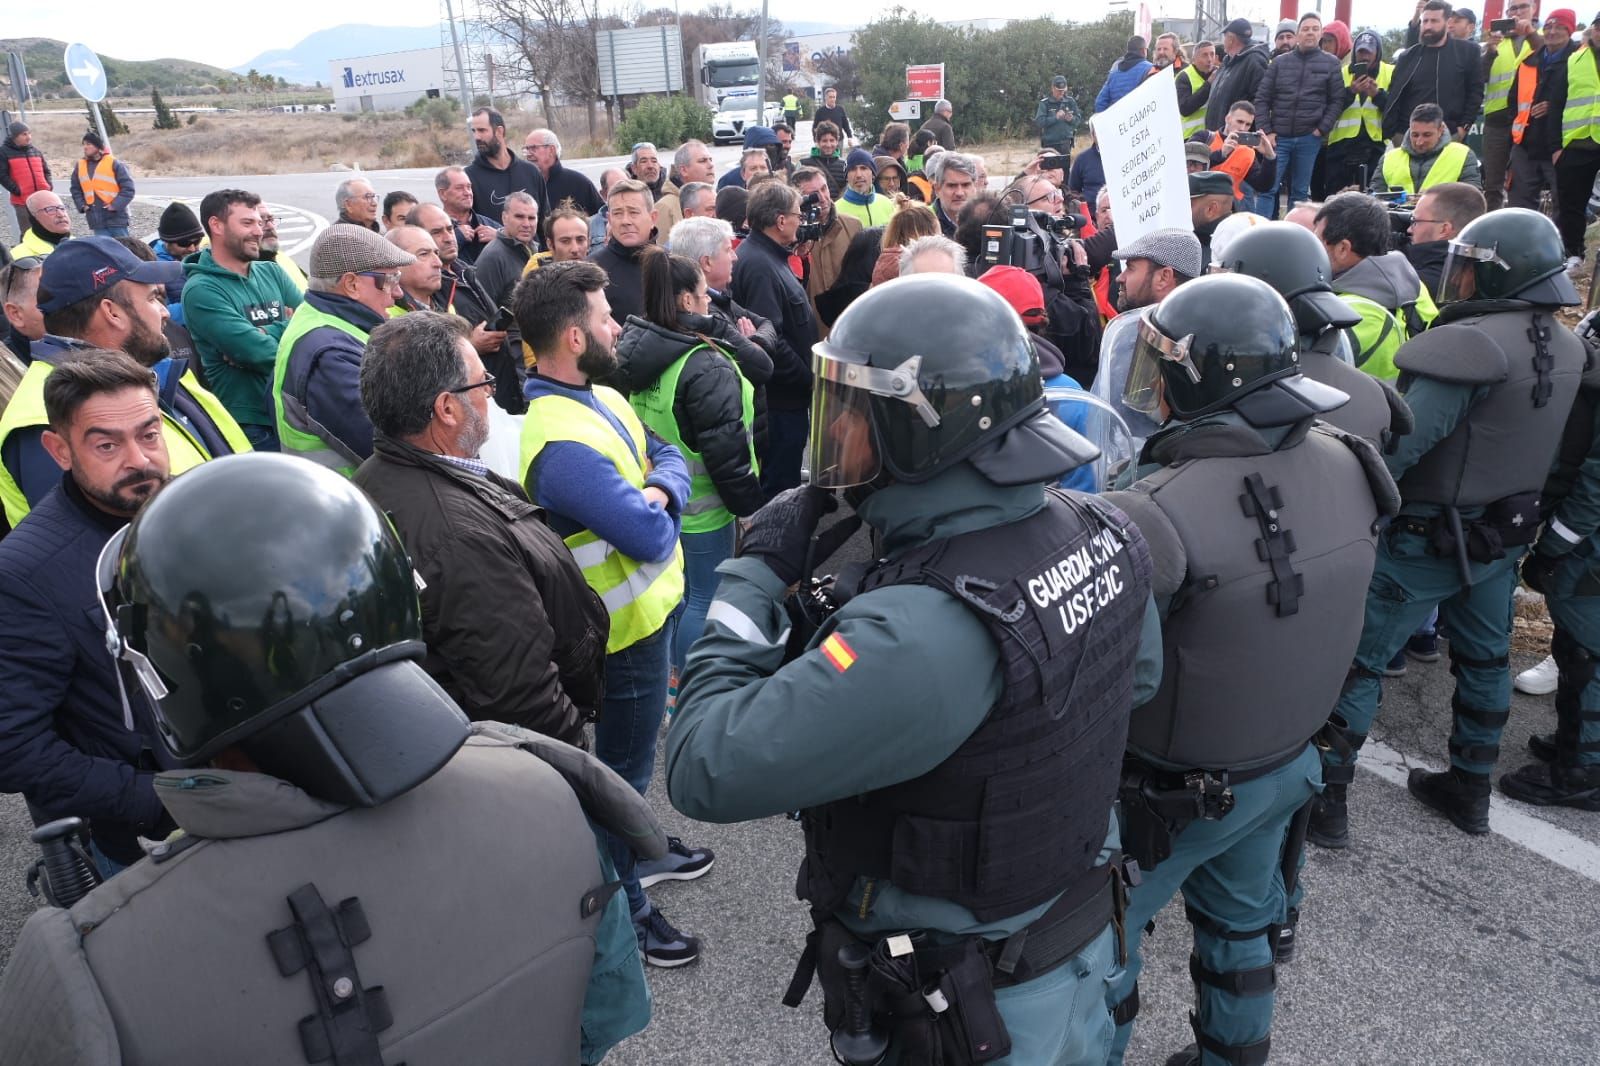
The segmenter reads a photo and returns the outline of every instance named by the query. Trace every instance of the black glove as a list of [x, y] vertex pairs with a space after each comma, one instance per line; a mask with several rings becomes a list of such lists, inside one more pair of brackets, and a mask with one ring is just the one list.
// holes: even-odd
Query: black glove
[[1547, 593], [1547, 586], [1551, 583], [1563, 560], [1559, 557], [1547, 555], [1536, 550], [1529, 553], [1521, 564], [1520, 573], [1523, 583], [1529, 588], [1542, 594]]
[[[810, 485], [783, 491], [755, 513], [745, 530], [739, 555], [759, 558], [787, 587], [798, 583], [805, 574], [809, 559], [813, 564], [826, 560], [859, 526], [859, 519], [839, 523], [828, 531], [813, 550], [812, 539], [823, 516], [838, 509], [838, 500], [832, 492]], [[847, 527], [841, 536], [837, 531]]]

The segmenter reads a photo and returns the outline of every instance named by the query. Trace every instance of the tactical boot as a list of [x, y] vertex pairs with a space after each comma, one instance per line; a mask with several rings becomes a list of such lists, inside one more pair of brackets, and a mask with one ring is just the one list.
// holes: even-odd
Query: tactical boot
[[1550, 763], [1555, 761], [1558, 753], [1556, 737], [1554, 733], [1530, 735], [1527, 746], [1534, 757], [1543, 762]]
[[1483, 834], [1489, 831], [1488, 817], [1490, 802], [1490, 778], [1488, 774], [1472, 774], [1452, 766], [1447, 771], [1434, 773], [1419, 769], [1411, 769], [1407, 783], [1408, 790], [1426, 806], [1444, 815], [1461, 830], [1470, 834]]
[[1348, 784], [1327, 784], [1321, 793], [1313, 798], [1306, 839], [1320, 847], [1330, 849], [1343, 849], [1349, 845], [1347, 795]]
[[1502, 777], [1499, 785], [1505, 794], [1521, 801], [1540, 806], [1564, 806], [1591, 811], [1600, 811], [1600, 765], [1566, 766], [1553, 763], [1533, 763]]
[[1170, 1056], [1166, 1061], [1165, 1066], [1199, 1066], [1201, 1059], [1198, 1044], [1189, 1044], [1181, 1050]]

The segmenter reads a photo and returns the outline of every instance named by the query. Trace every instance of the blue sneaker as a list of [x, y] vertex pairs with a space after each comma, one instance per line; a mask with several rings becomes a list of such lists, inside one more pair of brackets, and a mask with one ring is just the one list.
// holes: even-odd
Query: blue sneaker
[[715, 860], [714, 853], [708, 849], [686, 847], [680, 838], [668, 836], [668, 853], [660, 860], [642, 860], [637, 863], [636, 870], [641, 887], [648, 888], [663, 881], [673, 880], [684, 881], [697, 879], [709, 871]]
[[632, 916], [641, 955], [647, 964], [665, 968], [681, 967], [697, 961], [700, 950], [699, 939], [679, 932], [654, 905], [650, 903], [648, 913]]

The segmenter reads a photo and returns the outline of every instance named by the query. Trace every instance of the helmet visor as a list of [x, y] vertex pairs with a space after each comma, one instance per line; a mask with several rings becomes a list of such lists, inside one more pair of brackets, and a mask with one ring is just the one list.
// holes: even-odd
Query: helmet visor
[[870, 483], [881, 473], [882, 464], [873, 429], [872, 401], [875, 396], [904, 402], [912, 406], [930, 428], [939, 425], [939, 416], [923, 394], [917, 378], [921, 358], [915, 355], [891, 371], [817, 352], [814, 356], [815, 384], [811, 423], [811, 484], [823, 488], [845, 488]]
[[1437, 303], [1441, 306], [1473, 299], [1477, 296], [1478, 269], [1481, 265], [1492, 264], [1504, 270], [1508, 265], [1500, 258], [1495, 247], [1484, 247], [1453, 239], [1449, 244], [1439, 286]]
[[96, 566], [97, 587], [105, 630], [106, 647], [113, 659], [126, 720], [130, 729], [134, 728], [123, 676], [123, 663], [127, 665], [148, 699], [153, 710], [159, 708], [160, 701], [168, 695], [168, 688], [155, 667], [145, 655], [125, 640], [119, 619], [134, 608], [122, 602], [116, 587], [117, 566], [129, 527], [124, 527], [110, 538], [99, 555]]
[[1196, 384], [1200, 379], [1200, 373], [1191, 355], [1192, 334], [1178, 339], [1169, 338], [1155, 326], [1152, 315], [1155, 307], [1145, 311], [1139, 323], [1137, 338], [1123, 394], [1123, 402], [1126, 407], [1159, 422], [1162, 393], [1158, 386], [1162, 379], [1162, 363], [1177, 364]]

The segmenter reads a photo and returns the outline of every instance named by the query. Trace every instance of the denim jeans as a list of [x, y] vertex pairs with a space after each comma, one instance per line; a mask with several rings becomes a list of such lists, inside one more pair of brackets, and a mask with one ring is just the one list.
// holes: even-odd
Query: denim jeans
[[703, 632], [707, 613], [717, 590], [719, 578], [715, 568], [733, 554], [737, 522], [730, 522], [722, 528], [701, 533], [683, 533], [680, 537], [685, 563], [685, 590], [682, 611], [677, 620], [672, 646], [671, 666], [681, 672], [690, 648]]
[[761, 472], [760, 484], [768, 499], [789, 488], [798, 487], [801, 483], [802, 459], [809, 437], [809, 410], [768, 409], [768, 445]]
[[125, 226], [119, 227], [111, 227], [95, 228], [91, 227], [91, 232], [93, 236], [116, 237], [125, 237], [129, 236], [129, 228]]
[[244, 423], [240, 423], [240, 429], [251, 444], [255, 451], [267, 451], [276, 452], [281, 450], [275, 426]]
[[[595, 756], [644, 796], [652, 778], [659, 731], [665, 712], [668, 682], [670, 637], [672, 626], [670, 622], [648, 637], [608, 655], [605, 662], [605, 694], [599, 718], [595, 725]], [[631, 913], [638, 914], [649, 904], [636, 875], [637, 859], [627, 841], [603, 831], [601, 835], [626, 892]]]
[[1310, 182], [1315, 161], [1322, 147], [1322, 139], [1312, 134], [1306, 134], [1295, 137], [1279, 137], [1276, 142], [1276, 149], [1278, 165], [1276, 179], [1270, 194], [1273, 201], [1274, 211], [1269, 217], [1276, 217], [1275, 203], [1279, 189], [1283, 186], [1287, 177], [1290, 189], [1289, 206], [1310, 199]]

